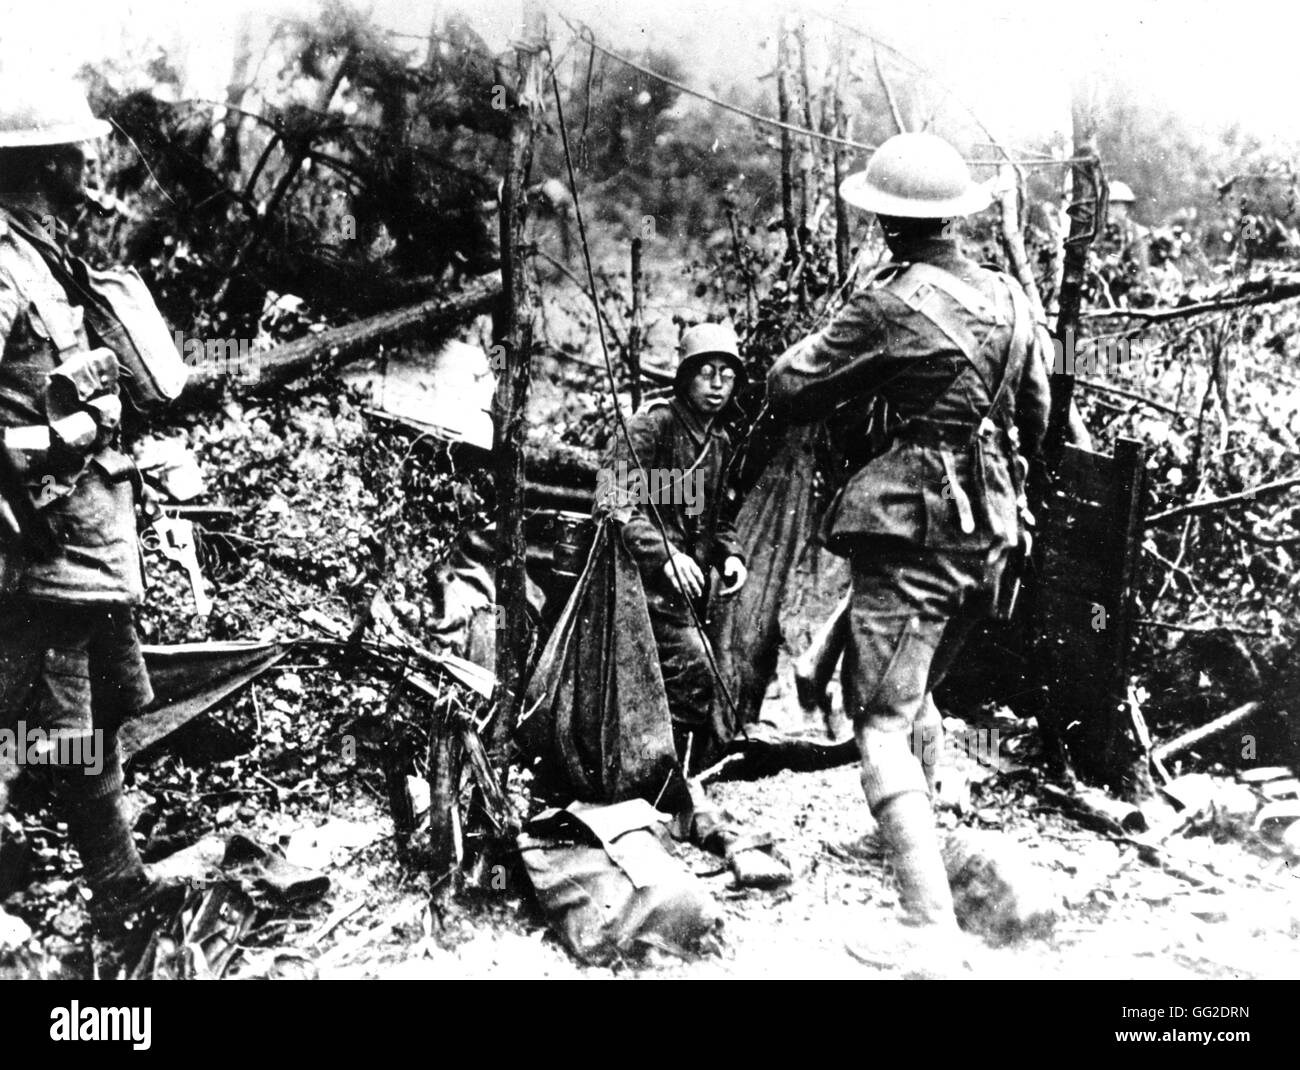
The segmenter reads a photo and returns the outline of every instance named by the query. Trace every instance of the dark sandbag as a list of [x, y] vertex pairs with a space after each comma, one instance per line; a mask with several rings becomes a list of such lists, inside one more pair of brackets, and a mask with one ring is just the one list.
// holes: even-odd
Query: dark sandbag
[[588, 561], [530, 678], [517, 738], [526, 756], [535, 763], [536, 785], [543, 791], [594, 803], [636, 798], [658, 800], [677, 764], [669, 713], [640, 575], [614, 520], [600, 523]]

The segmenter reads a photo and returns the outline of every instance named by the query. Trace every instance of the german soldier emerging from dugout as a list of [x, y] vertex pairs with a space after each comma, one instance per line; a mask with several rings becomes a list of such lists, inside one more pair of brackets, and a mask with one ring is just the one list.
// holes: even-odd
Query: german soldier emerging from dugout
[[[851, 633], [844, 663], [846, 710], [854, 720], [864, 793], [897, 871], [901, 904], [922, 952], [937, 954], [940, 971], [961, 967], [948, 955], [959, 935], [929, 798], [942, 728], [932, 696], [974, 623], [1005, 611], [1013, 577], [1008, 567], [1027, 542], [1024, 494], [1026, 463], [1041, 447], [1049, 406], [1045, 358], [1051, 343], [1015, 280], [965, 259], [952, 232], [954, 219], [986, 208], [990, 195], [972, 182], [960, 155], [939, 137], [920, 133], [894, 136], [840, 190], [846, 202], [877, 215], [893, 260], [820, 332], [798, 343], [779, 358], [769, 376], [769, 398], [776, 413], [794, 421], [825, 420], [846, 400], [872, 395], [885, 399], [900, 421], [889, 448], [850, 478], [828, 511], [822, 531], [830, 550], [849, 558], [852, 576]], [[868, 946], [850, 941], [850, 950], [867, 960], [880, 961]]]
[[0, 812], [22, 762], [50, 766], [59, 810], [82, 864], [94, 921], [111, 931], [154, 897], [155, 885], [143, 867], [123, 805], [123, 776], [116, 735], [123, 719], [144, 708], [153, 698], [131, 612], [144, 596], [135, 510], [139, 474], [120, 446], [121, 391], [143, 406], [154, 371], [169, 377], [168, 397], [178, 393], [185, 376], [180, 357], [156, 348], [166, 329], [147, 295], [133, 291], [134, 315], [107, 291], [123, 280], [142, 290], [138, 276], [93, 272], [66, 251], [67, 223], [85, 208], [93, 140], [109, 132], [108, 124], [94, 118], [81, 91], [70, 81], [10, 74], [0, 79], [0, 433], [0, 470], [4, 475], [0, 520]]
[[627, 420], [629, 442], [618, 432], [598, 499], [613, 491], [616, 503], [626, 510], [622, 537], [641, 574], [678, 752], [684, 758], [689, 747], [691, 772], [721, 756], [715, 718], [722, 694], [704, 631], [713, 569], [725, 580], [717, 596], [730, 597], [748, 578], [743, 553], [727, 511], [724, 482], [730, 464], [731, 442], [718, 421], [745, 375], [734, 330], [722, 324], [700, 324], [686, 331], [681, 340], [681, 356], [673, 371], [674, 398], [653, 402]]

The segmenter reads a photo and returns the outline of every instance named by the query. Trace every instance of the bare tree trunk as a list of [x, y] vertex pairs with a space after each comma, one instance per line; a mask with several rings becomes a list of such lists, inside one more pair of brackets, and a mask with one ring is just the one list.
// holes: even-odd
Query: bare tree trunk
[[[781, 191], [783, 227], [787, 241], [786, 260], [793, 263], [798, 257], [798, 239], [793, 205], [792, 142], [790, 131], [782, 126], [780, 146]], [[783, 19], [779, 28], [777, 80], [778, 94], [778, 113], [780, 121], [786, 125], [790, 122], [791, 109], [789, 89], [789, 52], [787, 34]]]
[[[1096, 148], [1096, 118], [1087, 85], [1080, 83], [1076, 88], [1072, 108], [1074, 156], [1081, 161], [1073, 164], [1069, 234], [1066, 239], [1055, 336], [1065, 353], [1068, 337], [1077, 331], [1089, 247], [1105, 223], [1106, 200], [1104, 178]], [[1051, 410], [1046, 448], [1049, 464], [1059, 458], [1065, 439], [1075, 377], [1064, 369], [1051, 376]]]
[[[837, 143], [833, 150], [833, 174], [835, 187], [834, 194], [836, 229], [836, 259], [839, 285], [845, 284], [850, 268], [850, 238], [847, 206], [839, 194], [839, 187], [844, 178], [844, 147]], [[842, 46], [838, 53], [833, 95], [834, 135], [840, 139], [848, 139], [848, 119], [844, 109], [842, 89], [845, 67], [845, 57]]]
[[[805, 151], [800, 160], [801, 190], [799, 233], [801, 248], [807, 248], [810, 240], [808, 218], [811, 210], [815, 207], [814, 200], [816, 185], [816, 145], [813, 138], [809, 135]], [[814, 125], [808, 67], [806, 33], [802, 22], [796, 28], [796, 39], [799, 53], [800, 85], [804, 126], [809, 131], [816, 129]]]
[[999, 178], [1001, 187], [999, 202], [1001, 236], [1005, 253], [1013, 272], [1029, 300], [1036, 321], [1045, 322], [1045, 315], [1039, 290], [1033, 275], [1025, 247], [1019, 212], [1019, 183], [1016, 171], [1011, 165], [1002, 165]]
[[227, 110], [223, 121], [222, 168], [227, 176], [238, 176], [241, 171], [241, 154], [240, 131], [243, 116], [241, 110], [248, 87], [249, 68], [251, 60], [252, 15], [246, 11], [241, 17], [235, 43], [231, 74], [226, 96]]
[[631, 381], [631, 395], [633, 411], [639, 410], [641, 400], [640, 369], [640, 359], [643, 327], [642, 238], [634, 237], [631, 244], [631, 275], [632, 297], [631, 324], [629, 328], [628, 345], [628, 362]]
[[517, 104], [508, 141], [508, 155], [501, 200], [501, 264], [504, 312], [497, 333], [503, 359], [493, 400], [497, 555], [496, 561], [497, 623], [496, 634], [497, 714], [492, 727], [491, 744], [500, 762], [512, 737], [519, 714], [529, 643], [526, 591], [524, 519], [524, 424], [531, 381], [531, 356], [533, 333], [533, 296], [525, 246], [528, 188], [540, 100], [544, 27], [539, 4], [525, 0], [525, 35], [517, 50], [518, 78]]

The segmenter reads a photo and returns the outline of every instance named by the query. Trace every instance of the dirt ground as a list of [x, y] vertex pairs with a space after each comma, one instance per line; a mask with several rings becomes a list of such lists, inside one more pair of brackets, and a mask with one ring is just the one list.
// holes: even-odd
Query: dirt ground
[[[504, 899], [461, 908], [443, 933], [412, 942], [398, 933], [385, 934], [347, 963], [321, 970], [324, 976], [417, 978], [627, 976], [722, 978], [848, 978], [897, 976], [899, 971], [864, 966], [843, 950], [846, 936], [886, 933], [896, 925], [896, 896], [884, 862], [863, 855], [859, 841], [872, 828], [854, 765], [815, 773], [784, 772], [758, 781], [717, 783], [709, 794], [746, 827], [770, 830], [797, 877], [789, 888], [774, 892], [737, 889], [716, 858], [688, 846], [681, 850], [686, 863], [716, 897], [724, 917], [723, 941], [718, 951], [688, 962], [655, 952], [643, 960], [604, 968], [579, 966], [549, 931], [528, 899], [527, 889], [510, 888]], [[1185, 837], [1170, 849], [1220, 875], [1216, 888], [1201, 887], [1138, 859], [1138, 850], [1082, 827], [1034, 798], [1031, 780], [1024, 775], [974, 785], [970, 812], [941, 811], [940, 824], [995, 828], [1021, 845], [1061, 906], [1052, 936], [998, 948], [977, 940], [972, 961], [975, 978], [1165, 979], [1170, 978], [1293, 978], [1300, 975], [1300, 880], [1280, 858], [1230, 839], [1215, 844], [1210, 834]], [[394, 897], [390, 909], [419, 917], [424, 909], [418, 892]], [[778, 699], [783, 719], [793, 724], [802, 716]]]

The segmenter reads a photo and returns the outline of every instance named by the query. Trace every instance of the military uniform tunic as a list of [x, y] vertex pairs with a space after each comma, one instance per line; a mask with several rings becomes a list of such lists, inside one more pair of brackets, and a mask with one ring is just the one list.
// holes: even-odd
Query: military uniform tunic
[[[919, 764], [900, 746], [932, 705], [928, 692], [940, 682], [971, 625], [991, 612], [1010, 550], [1019, 538], [1016, 438], [1022, 455], [1035, 455], [1045, 433], [1049, 403], [1045, 360], [1050, 342], [1044, 329], [1030, 322], [1027, 301], [1011, 279], [962, 257], [954, 241], [934, 238], [897, 251], [891, 269], [855, 295], [827, 327], [781, 355], [769, 375], [769, 397], [775, 412], [797, 422], [831, 418], [841, 404], [874, 395], [885, 399], [901, 423], [889, 448], [850, 478], [829, 509], [822, 531], [830, 549], [851, 559], [851, 637], [844, 664], [845, 705], [863, 738], [884, 741], [878, 762], [864, 750], [864, 785], [873, 810], [902, 791], [926, 789]], [[948, 302], [948, 314], [959, 330], [982, 341], [973, 360], [925, 309], [929, 300], [946, 301], [908, 280], [913, 263], [943, 270], [982, 312]], [[987, 415], [1015, 346], [1023, 346], [997, 429], [976, 439], [972, 433]]]
[[[691, 765], [696, 768], [713, 755], [714, 704], [722, 700], [704, 638], [699, 632], [684, 595], [674, 588], [663, 571], [672, 550], [686, 553], [697, 563], [708, 582], [710, 568], [721, 570], [728, 556], [744, 557], [728, 514], [724, 483], [731, 456], [729, 437], [715, 424], [707, 427], [683, 399], [653, 403], [626, 421], [636, 458], [619, 431], [597, 487], [597, 507], [621, 521], [622, 538], [641, 571], [651, 623], [654, 631], [667, 699], [679, 742], [687, 732], [695, 733]], [[694, 602], [695, 617], [703, 624], [707, 611], [707, 594]], [[664, 528], [664, 534], [655, 523], [647, 497], [653, 502]]]

